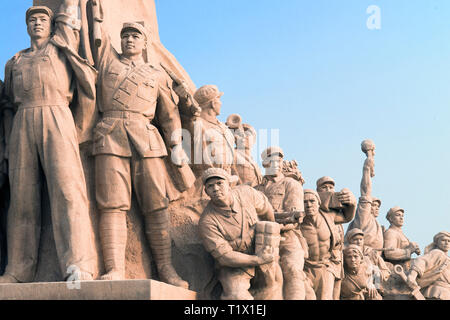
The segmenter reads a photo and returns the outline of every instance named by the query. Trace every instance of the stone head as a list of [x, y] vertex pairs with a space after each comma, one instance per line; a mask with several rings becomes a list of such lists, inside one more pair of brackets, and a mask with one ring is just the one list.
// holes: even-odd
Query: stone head
[[397, 206], [392, 208], [388, 211], [386, 218], [391, 224], [392, 225], [398, 227], [402, 227], [404, 223], [404, 209], [401, 208]]
[[347, 270], [351, 270], [355, 271], [358, 270], [363, 260], [363, 254], [359, 246], [352, 244], [351, 244], [345, 248], [343, 252], [344, 256], [344, 263]]
[[441, 250], [445, 252], [448, 252], [450, 249], [450, 232], [443, 231], [435, 235], [433, 239], [434, 245]]
[[361, 230], [357, 228], [356, 228], [349, 230], [347, 234], [348, 243], [356, 245], [363, 249], [364, 245], [364, 232]]
[[198, 103], [203, 112], [204, 111], [211, 109], [215, 112], [216, 115], [220, 115], [222, 103], [220, 99], [224, 93], [219, 91], [218, 87], [214, 85], [205, 85], [200, 88], [195, 92], [194, 97]]
[[128, 58], [139, 56], [141, 56], [143, 52], [147, 47], [147, 36], [148, 32], [145, 27], [141, 24], [136, 22], [130, 22], [128, 23], [124, 23], [120, 34], [121, 38], [122, 55]]
[[326, 176], [317, 180], [316, 184], [316, 188], [317, 192], [335, 192], [335, 180], [330, 177]]
[[283, 151], [280, 147], [270, 147], [268, 148], [262, 152], [261, 156], [262, 160], [262, 164], [265, 169], [266, 173], [266, 175], [273, 176], [277, 175], [282, 171], [283, 165], [284, 152]]
[[28, 9], [26, 13], [26, 17], [27, 31], [31, 39], [44, 39], [49, 38], [52, 32], [53, 18], [54, 14], [50, 8], [43, 6], [33, 6]]
[[208, 168], [204, 173], [202, 177], [203, 182], [205, 189], [206, 194], [210, 197], [212, 202], [217, 205], [220, 206], [228, 205], [229, 200], [231, 196], [231, 184], [237, 180], [235, 176], [231, 176], [224, 170], [220, 168]]
[[318, 215], [319, 213], [319, 209], [321, 202], [321, 200], [318, 194], [315, 190], [307, 189], [305, 190], [304, 191], [304, 204], [305, 212], [306, 216], [310, 216], [313, 217]]
[[377, 198], [373, 197], [372, 196], [371, 212], [372, 214], [376, 219], [379, 215], [379, 209], [381, 205], [381, 200]]

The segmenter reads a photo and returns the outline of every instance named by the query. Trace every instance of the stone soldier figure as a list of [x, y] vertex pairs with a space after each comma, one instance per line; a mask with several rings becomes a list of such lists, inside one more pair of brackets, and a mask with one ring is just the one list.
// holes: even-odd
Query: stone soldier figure
[[[332, 251], [331, 260], [333, 262], [335, 278], [335, 282], [333, 296], [333, 300], [338, 300], [340, 296], [341, 281], [344, 275], [343, 262], [344, 236], [345, 232], [342, 224], [336, 225], [337, 231], [335, 235], [334, 243], [335, 245]], [[316, 185], [316, 189], [318, 193], [321, 198], [321, 209], [327, 212], [330, 211], [341, 211], [341, 209], [332, 208], [329, 203], [330, 197], [335, 194], [335, 181], [330, 177], [326, 176], [317, 180]]]
[[249, 293], [250, 281], [255, 275], [255, 267], [271, 263], [275, 258], [273, 252], [266, 252], [259, 256], [255, 254], [255, 227], [259, 219], [270, 221], [274, 221], [274, 215], [272, 207], [264, 194], [244, 184], [232, 189], [230, 185], [232, 178], [227, 172], [219, 168], [211, 168], [205, 171], [202, 179], [207, 195], [211, 198], [202, 215], [199, 222], [199, 230], [205, 249], [215, 258], [219, 281], [223, 286], [222, 300], [253, 300], [253, 296]]
[[[261, 153], [261, 155], [266, 173], [261, 184], [256, 188], [265, 194], [274, 208], [275, 214], [296, 212], [299, 213], [299, 224], [303, 219], [304, 215], [303, 188], [300, 182], [292, 178], [286, 177], [282, 174], [282, 169], [284, 154], [282, 149], [278, 147], [270, 147]], [[309, 300], [315, 299], [314, 295], [303, 270], [304, 260], [308, 253], [306, 242], [298, 228], [298, 222], [285, 225], [282, 228], [282, 236], [285, 240], [281, 241], [280, 248], [280, 263], [283, 274], [284, 284], [284, 298], [287, 300], [305, 300], [307, 295]]]
[[344, 189], [338, 196], [338, 200], [343, 206], [343, 211], [323, 211], [321, 208], [321, 199], [319, 195], [315, 190], [304, 190], [304, 199], [306, 216], [303, 222], [300, 226], [302, 233], [307, 242], [309, 250], [309, 256], [305, 263], [305, 271], [307, 275], [311, 280], [318, 300], [333, 300], [333, 295], [335, 284], [335, 279], [337, 275], [336, 264], [332, 261], [333, 255], [333, 251], [336, 247], [335, 240], [341, 238], [335, 225], [340, 224], [347, 223], [353, 219], [356, 211], [356, 200], [353, 194], [349, 191]]
[[[93, 246], [90, 229], [91, 225], [88, 208], [85, 179], [79, 153], [77, 133], [73, 117], [69, 108], [74, 92], [74, 80], [85, 85], [84, 89], [95, 99], [95, 81], [88, 83], [88, 79], [95, 80], [95, 70], [76, 54], [79, 42], [78, 0], [64, 0], [59, 12], [53, 20], [53, 13], [49, 8], [41, 6], [31, 7], [26, 13], [27, 30], [31, 40], [31, 47], [18, 53], [7, 63], [5, 73], [5, 94], [17, 109], [9, 141], [9, 175], [11, 187], [11, 204], [8, 216], [8, 263], [4, 276], [0, 277], [0, 282], [29, 282], [33, 280], [38, 260], [41, 218], [41, 195], [44, 179], [47, 183], [56, 249], [63, 275], [68, 274], [68, 270], [81, 271], [78, 275], [83, 280], [92, 279], [94, 255], [90, 253]], [[52, 31], [52, 20], [56, 25]], [[77, 90], [79, 96], [84, 92]]]
[[418, 244], [409, 241], [402, 231], [402, 227], [404, 223], [404, 209], [397, 206], [388, 211], [386, 218], [390, 223], [390, 227], [384, 232], [384, 256], [386, 261], [395, 264], [404, 264], [406, 268], [404, 269], [408, 269], [412, 254], [416, 253], [418, 255], [422, 254], [418, 245]]
[[364, 241], [365, 245], [376, 249], [382, 249], [384, 240], [383, 237], [383, 229], [377, 220], [379, 213], [379, 209], [381, 205], [381, 200], [372, 196], [372, 182], [371, 180], [374, 176], [374, 166], [375, 144], [370, 140], [365, 140], [362, 144], [362, 150], [368, 156], [364, 163], [361, 184], [361, 196], [359, 199], [356, 215], [354, 220], [350, 224], [348, 230], [349, 231], [355, 228], [360, 229], [364, 232]]
[[218, 90], [217, 86], [213, 85], [205, 85], [195, 92], [194, 97], [202, 110], [200, 118], [194, 125], [194, 160], [192, 168], [197, 177], [201, 177], [205, 170], [212, 167], [221, 168], [225, 170], [230, 174], [235, 174], [236, 172], [233, 166], [234, 158], [234, 136], [230, 129], [223, 123], [218, 120], [216, 116], [220, 115], [222, 103], [219, 98], [224, 94]]
[[[121, 38], [122, 54], [117, 54], [104, 30], [101, 45], [95, 53], [96, 66], [99, 72], [98, 81], [98, 105], [101, 118], [94, 131], [94, 143], [96, 196], [97, 206], [100, 212], [100, 234], [105, 265], [107, 273], [101, 277], [105, 280], [122, 280], [125, 275], [125, 251], [127, 240], [126, 212], [131, 208], [132, 189], [135, 193], [141, 210], [145, 219], [145, 230], [157, 268], [160, 280], [176, 286], [187, 288], [189, 284], [179, 277], [172, 264], [170, 226], [167, 170], [164, 161], [170, 147], [172, 161], [179, 167], [188, 159], [181, 146], [181, 137], [172, 134], [182, 128], [177, 106], [174, 101], [175, 94], [172, 89], [171, 80], [160, 70], [144, 62], [143, 53], [147, 45], [147, 31], [141, 24], [132, 22], [124, 24], [120, 34]], [[156, 126], [156, 122], [162, 130], [164, 141]]]

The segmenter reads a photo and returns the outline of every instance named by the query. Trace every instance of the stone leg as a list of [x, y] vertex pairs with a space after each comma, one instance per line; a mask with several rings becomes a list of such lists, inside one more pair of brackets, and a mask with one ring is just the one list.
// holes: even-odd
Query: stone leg
[[101, 277], [101, 280], [125, 280], [125, 255], [127, 240], [127, 233], [126, 212], [101, 212], [101, 214], [99, 226], [103, 257], [105, 266], [106, 274]]
[[96, 188], [96, 198], [97, 204], [100, 214], [99, 230], [106, 273], [100, 278], [103, 280], [121, 280], [125, 278], [125, 253], [127, 241], [127, 235], [126, 212], [130, 210], [131, 206], [131, 173], [130, 158], [120, 157], [109, 155], [98, 155], [95, 160], [96, 162], [95, 178]]
[[133, 158], [131, 169], [132, 171], [134, 189], [136, 193], [138, 202], [145, 216], [145, 227], [146, 233], [157, 268], [160, 280], [167, 283], [187, 289], [190, 285], [180, 278], [174, 268], [172, 262], [172, 240], [170, 234], [170, 218], [168, 210], [169, 200], [167, 197], [165, 168], [164, 163], [162, 158], [147, 158], [143, 159]]
[[5, 275], [1, 278], [0, 282], [32, 282], [35, 274], [37, 262], [41, 228], [41, 198], [43, 174], [39, 164], [39, 159], [35, 144], [34, 135], [32, 131], [33, 121], [26, 116], [26, 110], [19, 110], [16, 115], [10, 141], [9, 176], [11, 188], [11, 203], [8, 214], [7, 223], [7, 229], [8, 263], [5, 271]]
[[41, 186], [45, 178], [47, 183], [49, 196], [54, 237], [62, 274], [66, 275], [77, 271], [81, 280], [92, 279], [92, 270], [94, 258], [92, 240], [92, 232], [87, 201], [86, 186], [73, 119], [70, 109], [65, 106], [51, 106], [47, 107], [23, 109], [18, 111], [15, 117], [10, 142], [10, 172], [12, 191], [9, 225], [10, 259], [11, 265], [6, 272], [23, 282], [31, 281], [35, 272], [40, 235]]
[[333, 294], [335, 281], [335, 277], [332, 272], [329, 271], [327, 266], [323, 266], [318, 268], [306, 268], [305, 270], [307, 275], [312, 282], [313, 286], [316, 296], [317, 300], [333, 300]]
[[223, 290], [223, 292], [221, 296], [221, 300], [254, 300], [253, 296], [249, 293], [250, 285], [250, 281], [253, 277], [243, 270], [239, 268], [232, 268], [224, 267], [219, 270], [218, 278], [221, 283]]
[[95, 256], [93, 245], [94, 239], [87, 198], [86, 182], [79, 152], [79, 146], [72, 114], [68, 106], [56, 106], [54, 107], [34, 108], [34, 129], [41, 163], [47, 182], [49, 196], [54, 237], [62, 274], [65, 275], [73, 273], [67, 270], [76, 270], [83, 281], [92, 279]]
[[304, 261], [304, 253], [300, 241], [292, 230], [283, 233], [282, 237], [286, 239], [280, 243], [280, 264], [283, 274], [283, 292], [285, 300], [305, 300], [306, 295], [305, 284], [305, 275], [303, 271]]

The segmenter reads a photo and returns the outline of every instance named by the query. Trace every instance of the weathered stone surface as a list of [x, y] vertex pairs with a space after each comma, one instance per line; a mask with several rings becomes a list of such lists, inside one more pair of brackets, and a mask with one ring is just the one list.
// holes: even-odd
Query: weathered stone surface
[[76, 284], [61, 282], [33, 283], [23, 284], [0, 284], [0, 300], [196, 300], [197, 296], [195, 292], [176, 287], [160, 282], [152, 280], [126, 280], [124, 281], [84, 281], [79, 283], [79, 289], [75, 288]]

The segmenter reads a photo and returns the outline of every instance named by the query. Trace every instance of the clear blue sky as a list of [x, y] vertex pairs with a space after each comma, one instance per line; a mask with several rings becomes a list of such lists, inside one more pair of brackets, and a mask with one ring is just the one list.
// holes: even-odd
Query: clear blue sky
[[[446, 0], [317, 0], [313, 1], [295, 0], [274, 1], [270, 0], [156, 0], [161, 40], [182, 64], [198, 87], [205, 84], [216, 84], [225, 93], [222, 120], [232, 113], [238, 113], [257, 129], [280, 129], [280, 146], [286, 151], [286, 158], [298, 160], [306, 181], [305, 188], [315, 188], [315, 180], [324, 175], [335, 177], [338, 189], [348, 186], [359, 198], [359, 186], [364, 157], [360, 149], [361, 140], [372, 138], [377, 146], [374, 194], [383, 201], [379, 221], [387, 227], [385, 216], [389, 208], [398, 205], [406, 209], [404, 233], [413, 241], [418, 242], [423, 249], [437, 232], [450, 229], [450, 127], [450, 1]], [[31, 5], [31, 0], [21, 0], [2, 3], [3, 15], [0, 26], [3, 31], [0, 58], [1, 66], [17, 51], [29, 46], [24, 21], [25, 9]], [[381, 30], [370, 30], [365, 26], [369, 15], [365, 12], [370, 4], [381, 8]]]

